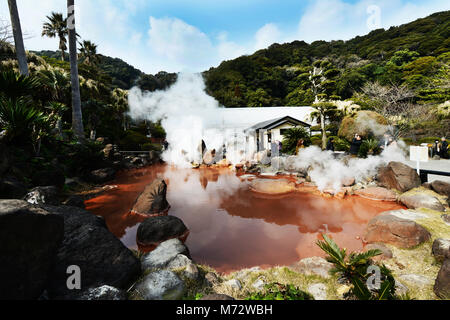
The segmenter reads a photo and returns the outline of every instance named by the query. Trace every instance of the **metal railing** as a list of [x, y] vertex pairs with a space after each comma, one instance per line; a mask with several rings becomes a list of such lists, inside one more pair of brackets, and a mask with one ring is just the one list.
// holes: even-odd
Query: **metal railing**
[[433, 170], [421, 169], [420, 172], [420, 178], [422, 183], [424, 183], [428, 182], [428, 175], [435, 175], [446, 176], [450, 176], [450, 172], [440, 171]]

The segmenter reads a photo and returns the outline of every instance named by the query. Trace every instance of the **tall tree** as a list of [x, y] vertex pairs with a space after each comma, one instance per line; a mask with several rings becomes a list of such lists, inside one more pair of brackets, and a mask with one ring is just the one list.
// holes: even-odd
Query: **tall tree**
[[69, 38], [69, 49], [71, 72], [72, 100], [72, 127], [74, 134], [80, 144], [84, 141], [84, 130], [82, 117], [81, 102], [80, 88], [78, 72], [77, 51], [77, 37], [75, 25], [75, 11], [74, 0], [67, 0], [67, 11], [68, 15], [67, 22], [67, 26]]
[[19, 66], [20, 74], [23, 75], [28, 75], [29, 71], [28, 72], [28, 67], [25, 49], [24, 47], [23, 38], [21, 27], [20, 20], [17, 7], [16, 0], [8, 0], [9, 10], [10, 10], [11, 22], [15, 44], [15, 47]]
[[312, 107], [315, 111], [310, 114], [311, 119], [317, 119], [320, 123], [322, 134], [322, 149], [325, 150], [326, 148], [327, 142], [326, 125], [325, 121], [333, 118], [339, 116], [340, 112], [337, 108], [333, 103], [325, 102], [319, 102], [312, 105]]
[[79, 51], [80, 55], [80, 59], [87, 65], [93, 66], [98, 64], [100, 62], [100, 58], [98, 54], [97, 53], [97, 45], [90, 41], [86, 41], [86, 40], [80, 43], [80, 47]]
[[58, 13], [52, 12], [51, 16], [47, 16], [48, 22], [44, 23], [43, 27], [42, 36], [46, 36], [52, 38], [59, 37], [59, 48], [61, 51], [61, 57], [64, 62], [65, 58], [65, 52], [67, 49], [67, 40], [66, 38], [68, 34], [67, 19], [64, 19], [62, 13]]

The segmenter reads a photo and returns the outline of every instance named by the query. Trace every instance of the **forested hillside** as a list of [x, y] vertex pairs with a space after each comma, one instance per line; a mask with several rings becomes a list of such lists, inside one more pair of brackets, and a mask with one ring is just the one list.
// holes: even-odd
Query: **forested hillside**
[[359, 36], [348, 41], [316, 41], [310, 44], [300, 41], [283, 44], [274, 44], [251, 55], [224, 62], [216, 68], [212, 68], [204, 73], [209, 93], [227, 107], [247, 106], [254, 107], [290, 105], [308, 105], [315, 101], [311, 80], [321, 78], [323, 86], [322, 94], [332, 100], [350, 98], [368, 82], [378, 81], [381, 85], [405, 84], [416, 92], [416, 101], [444, 102], [450, 98], [449, 83], [450, 11], [436, 13], [426, 18], [386, 30], [382, 29], [375, 30], [364, 36]]

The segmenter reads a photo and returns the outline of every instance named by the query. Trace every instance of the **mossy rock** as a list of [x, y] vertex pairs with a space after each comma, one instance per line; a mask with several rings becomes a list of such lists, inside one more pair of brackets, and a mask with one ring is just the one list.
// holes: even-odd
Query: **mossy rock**
[[367, 111], [366, 110], [357, 112], [354, 116], [348, 116], [344, 118], [339, 129], [338, 136], [347, 140], [348, 141], [352, 141], [353, 137], [357, 133], [363, 137], [366, 138], [372, 135], [382, 135], [384, 130], [384, 126], [387, 126], [388, 122], [382, 115], [373, 111]]

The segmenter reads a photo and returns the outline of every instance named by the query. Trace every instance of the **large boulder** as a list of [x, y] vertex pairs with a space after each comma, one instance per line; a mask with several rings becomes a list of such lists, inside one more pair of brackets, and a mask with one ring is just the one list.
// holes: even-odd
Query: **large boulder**
[[426, 208], [437, 211], [444, 212], [445, 208], [438, 198], [431, 194], [422, 192], [415, 190], [411, 190], [411, 191], [403, 194], [399, 197], [400, 202], [410, 209]]
[[174, 272], [167, 270], [159, 270], [149, 274], [136, 284], [132, 294], [138, 299], [149, 300], [180, 300], [186, 291], [186, 287], [184, 283]]
[[214, 164], [214, 160], [216, 155], [216, 153], [215, 149], [206, 151], [203, 157], [203, 164], [207, 165], [211, 165]]
[[168, 240], [176, 238], [183, 242], [185, 241], [189, 233], [188, 229], [181, 219], [173, 216], [162, 216], [145, 219], [138, 227], [136, 238], [138, 246], [145, 251], [150, 251], [156, 248], [161, 243]]
[[103, 219], [79, 208], [63, 206], [59, 207], [44, 206], [45, 209], [60, 216], [64, 219], [64, 239], [58, 250], [49, 287], [49, 296], [54, 299], [70, 299], [77, 293], [68, 289], [66, 283], [68, 277], [67, 270], [69, 266], [78, 266], [81, 271], [81, 291], [106, 285], [121, 289], [127, 289], [132, 282], [139, 276], [141, 269], [139, 259], [117, 238], [109, 231]]
[[0, 179], [0, 199], [23, 199], [23, 198], [27, 193], [27, 187], [22, 183], [16, 179], [12, 177], [6, 177], [2, 179]]
[[407, 165], [400, 162], [390, 162], [386, 167], [382, 167], [378, 170], [377, 179], [380, 186], [391, 189], [395, 189], [401, 192], [406, 192], [421, 185], [421, 181], [419, 176], [415, 170]]
[[168, 214], [167, 213], [170, 207], [170, 206], [166, 198], [167, 190], [167, 186], [164, 180], [160, 179], [155, 179], [152, 183], [147, 186], [142, 193], [137, 199], [134, 205], [133, 204], [132, 212], [135, 213], [153, 216]]
[[367, 243], [374, 243], [378, 242], [391, 244], [401, 248], [410, 248], [418, 245], [430, 239], [431, 235], [425, 228], [413, 221], [400, 218], [394, 215], [387, 214], [383, 214], [372, 219], [367, 225], [364, 238]]
[[394, 191], [381, 187], [371, 187], [363, 189], [355, 190], [354, 193], [355, 194], [364, 198], [371, 199], [371, 200], [390, 201], [397, 201], [397, 195]]
[[51, 273], [51, 268], [56, 256], [58, 248], [63, 240], [64, 222], [62, 217], [51, 213], [41, 208], [33, 206], [23, 200], [0, 200], [0, 300], [23, 300], [38, 299], [46, 287]]
[[435, 258], [439, 261], [442, 261], [446, 259], [450, 259], [450, 239], [443, 239], [439, 238], [434, 241], [432, 247], [432, 253]]
[[441, 268], [435, 281], [434, 287], [434, 291], [437, 296], [443, 299], [450, 299], [450, 259], [446, 259], [443, 264]]
[[45, 205], [43, 204], [52, 205], [59, 205], [60, 203], [59, 197], [59, 193], [57, 188], [53, 186], [48, 186], [44, 187], [37, 187], [33, 189], [25, 196], [24, 200], [31, 204], [38, 205]]
[[430, 184], [432, 189], [437, 193], [448, 197], [449, 199], [450, 197], [450, 183], [445, 182], [437, 180], [435, 180]]
[[103, 168], [105, 169], [100, 169], [92, 171], [88, 176], [89, 181], [97, 184], [101, 184], [106, 183], [114, 179], [116, 173], [115, 169], [111, 168]]
[[187, 258], [189, 256], [189, 252], [186, 246], [178, 239], [172, 239], [159, 244], [156, 249], [142, 256], [141, 261], [141, 266], [143, 271], [150, 269], [160, 269], [168, 267], [172, 263], [171, 268], [183, 267], [183, 263], [180, 263], [180, 261], [184, 262], [183, 256]]
[[260, 193], [274, 195], [283, 194], [296, 191], [296, 187], [295, 183], [290, 181], [286, 179], [256, 179], [250, 182], [250, 190]]

